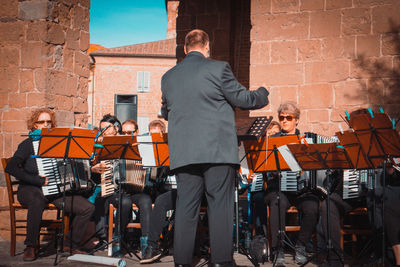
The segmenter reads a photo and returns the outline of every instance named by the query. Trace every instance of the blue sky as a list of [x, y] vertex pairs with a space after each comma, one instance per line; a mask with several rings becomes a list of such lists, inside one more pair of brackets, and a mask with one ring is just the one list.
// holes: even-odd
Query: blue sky
[[91, 0], [90, 17], [90, 24], [89, 28], [90, 34], [90, 43], [95, 44], [99, 44], [108, 48], [128, 45], [166, 39], [167, 21], [167, 15], [165, 5], [165, 0]]

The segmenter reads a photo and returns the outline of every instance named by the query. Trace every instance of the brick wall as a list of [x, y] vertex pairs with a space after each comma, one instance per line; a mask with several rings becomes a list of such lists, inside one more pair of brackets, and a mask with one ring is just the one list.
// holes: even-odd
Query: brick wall
[[[86, 53], [89, 46], [89, 14], [90, 0], [73, 1], [61, 0], [7, 0], [0, 2], [0, 140], [0, 157], [10, 157], [22, 139], [27, 138], [20, 135], [27, 134], [26, 120], [31, 110], [40, 107], [51, 107], [57, 111], [57, 119], [60, 126], [75, 124], [84, 126], [87, 122], [87, 81], [89, 74], [89, 59]], [[4, 185], [4, 179], [0, 178], [0, 185]], [[4, 175], [0, 170], [0, 176]]]

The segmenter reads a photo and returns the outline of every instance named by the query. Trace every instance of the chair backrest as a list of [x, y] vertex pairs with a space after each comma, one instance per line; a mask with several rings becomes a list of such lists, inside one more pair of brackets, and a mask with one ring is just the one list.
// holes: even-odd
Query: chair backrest
[[18, 187], [19, 182], [17, 181], [12, 179], [11, 175], [4, 171], [8, 163], [10, 162], [11, 158], [2, 158], [1, 160], [4, 172], [6, 183], [8, 195], [9, 203], [10, 210], [13, 207], [14, 203], [17, 203], [15, 199], [17, 193]]

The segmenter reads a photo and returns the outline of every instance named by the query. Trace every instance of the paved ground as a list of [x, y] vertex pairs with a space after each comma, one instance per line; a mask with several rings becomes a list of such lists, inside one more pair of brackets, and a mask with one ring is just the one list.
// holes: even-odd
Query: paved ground
[[[21, 241], [17, 243], [17, 250], [20, 254], [14, 257], [9, 256], [9, 241], [0, 241], [0, 266], [39, 266], [44, 267], [49, 266], [53, 266], [55, 258], [54, 252], [49, 252], [52, 248], [42, 252], [42, 256], [33, 262], [24, 262], [22, 259], [22, 252], [24, 247]], [[162, 258], [161, 261], [150, 265], [140, 265], [139, 260], [134, 257], [132, 258], [128, 256], [124, 258], [126, 262], [127, 266], [138, 266], [145, 267], [149, 266], [153, 267], [169, 267], [174, 266], [172, 256], [167, 256]], [[89, 263], [82, 263], [75, 261], [71, 261], [67, 259], [67, 254], [59, 259], [59, 266], [105, 266], [105, 265]], [[249, 260], [244, 255], [236, 254], [234, 256], [235, 261], [238, 266], [253, 266]], [[293, 257], [287, 253], [286, 258], [287, 266], [290, 267], [298, 266], [293, 261]], [[97, 256], [105, 256], [107, 255], [106, 251], [100, 251], [95, 254]], [[272, 263], [264, 263], [259, 266], [272, 266]], [[205, 259], [199, 259], [197, 265], [200, 265]], [[317, 265], [309, 264], [307, 266], [315, 266]], [[44, 255], [49, 254], [51, 255]]]

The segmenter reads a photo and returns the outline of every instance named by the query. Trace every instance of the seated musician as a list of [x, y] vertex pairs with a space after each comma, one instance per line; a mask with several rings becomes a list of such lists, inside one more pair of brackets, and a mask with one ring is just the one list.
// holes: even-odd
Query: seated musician
[[125, 135], [130, 135], [137, 136], [139, 132], [139, 130], [137, 122], [134, 120], [130, 119], [125, 121], [122, 123], [122, 134]]
[[[38, 170], [38, 163], [40, 160], [32, 156], [38, 153], [34, 148], [34, 143], [39, 142], [41, 129], [56, 127], [55, 114], [52, 110], [46, 108], [42, 108], [33, 111], [27, 122], [28, 129], [30, 130], [29, 137], [19, 144], [18, 148], [6, 168], [6, 172], [12, 175], [20, 182], [17, 195], [19, 202], [28, 209], [27, 218], [27, 234], [24, 244], [26, 245], [23, 258], [24, 261], [32, 261], [36, 259], [38, 251], [38, 242], [43, 211], [48, 203], [53, 203], [57, 208], [62, 209], [63, 197], [58, 196], [44, 196], [42, 186], [49, 184], [49, 178], [41, 175]], [[71, 250], [72, 253], [83, 253], [78, 250], [80, 244], [83, 240], [87, 225], [94, 210], [94, 206], [82, 196], [67, 195], [65, 201], [65, 212], [73, 215], [73, 219], [71, 231], [66, 240], [64, 250]], [[72, 248], [68, 247], [72, 240]]]
[[[165, 225], [167, 211], [171, 210], [175, 210], [175, 205], [177, 193], [176, 190], [176, 183], [175, 176], [169, 176], [170, 172], [169, 167], [162, 167], [157, 169], [157, 179], [162, 179], [161, 184], [158, 188], [159, 194], [155, 200], [154, 207], [151, 216], [149, 238], [149, 245], [144, 254], [140, 263], [150, 263], [159, 259], [162, 255], [159, 244], [160, 236]], [[157, 133], [166, 134], [166, 126], [161, 120], [155, 120], [149, 123], [149, 134]]]
[[[305, 250], [305, 246], [311, 238], [318, 220], [318, 214], [319, 202], [318, 197], [310, 192], [300, 194], [296, 192], [282, 192], [280, 196], [280, 207], [278, 207], [278, 199], [277, 199], [280, 183], [277, 173], [268, 179], [265, 200], [266, 204], [269, 206], [270, 214], [271, 239], [273, 253], [275, 254], [277, 266], [285, 266], [284, 254], [283, 251], [282, 246], [279, 246], [279, 213], [281, 217], [282, 230], [285, 228], [286, 211], [290, 208], [291, 205], [295, 205], [301, 214], [301, 222], [300, 229], [295, 248], [295, 261], [299, 264], [305, 263], [307, 259]], [[284, 102], [278, 109], [278, 116], [281, 128], [280, 132], [271, 137], [294, 135], [299, 135], [300, 131], [296, 128], [299, 122], [300, 115], [300, 111], [295, 103], [291, 102]]]
[[[132, 202], [138, 206], [140, 214], [140, 219], [142, 235], [140, 239], [142, 251], [147, 247], [147, 241], [149, 229], [149, 223], [152, 203], [149, 195], [143, 193], [131, 194], [122, 191], [122, 196], [121, 200], [122, 206], [120, 210], [121, 214], [121, 220], [120, 224], [122, 232], [122, 237], [126, 240], [126, 227], [131, 219], [132, 215]], [[116, 136], [121, 130], [121, 125], [119, 121], [116, 117], [106, 113], [100, 121], [100, 129], [104, 136]], [[112, 195], [103, 197], [97, 196], [95, 204], [96, 205], [97, 221], [103, 216], [108, 213], [108, 208], [110, 203], [111, 203], [118, 208], [118, 196], [116, 192]], [[125, 178], [121, 176], [120, 160], [112, 160], [113, 177], [112, 178], [115, 188], [116, 186], [115, 181], [123, 180]], [[102, 175], [111, 166], [107, 166], [105, 162], [101, 162], [91, 167], [92, 173], [97, 173], [97, 180], [99, 180], [99, 174]], [[113, 256], [121, 256], [120, 246], [113, 246]]]

